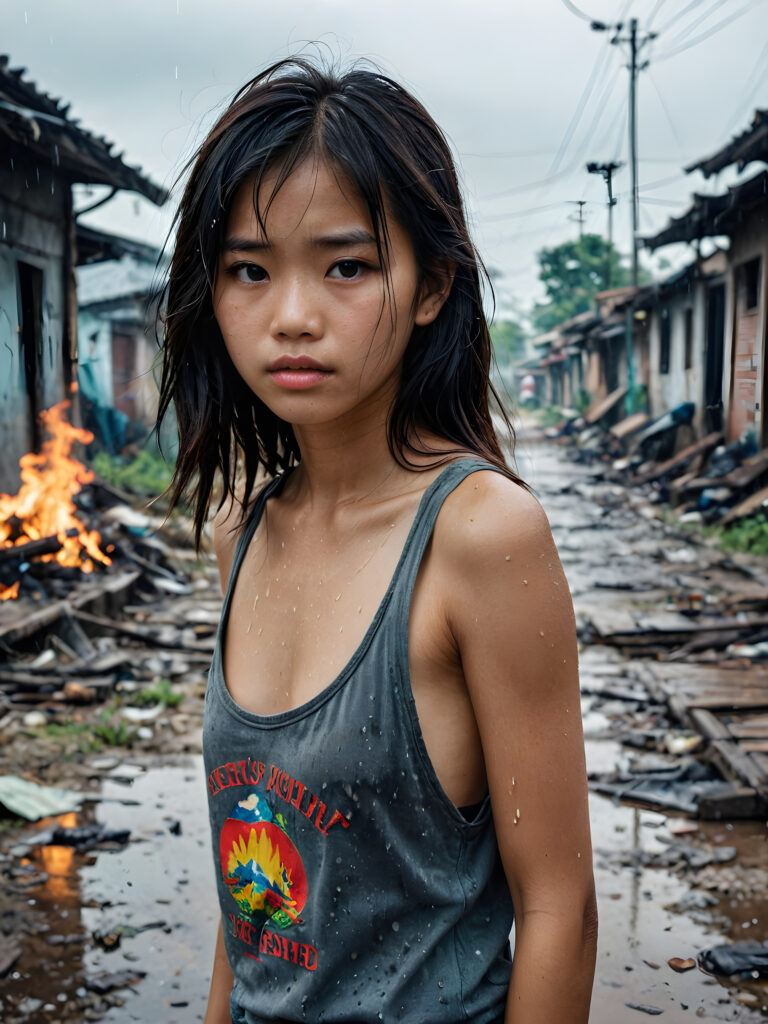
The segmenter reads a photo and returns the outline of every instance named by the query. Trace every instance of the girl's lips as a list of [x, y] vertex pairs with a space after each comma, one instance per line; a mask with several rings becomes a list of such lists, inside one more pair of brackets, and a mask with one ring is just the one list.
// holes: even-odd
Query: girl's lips
[[280, 386], [293, 390], [301, 390], [313, 387], [325, 380], [331, 375], [331, 371], [306, 368], [291, 369], [284, 367], [269, 372], [272, 379]]

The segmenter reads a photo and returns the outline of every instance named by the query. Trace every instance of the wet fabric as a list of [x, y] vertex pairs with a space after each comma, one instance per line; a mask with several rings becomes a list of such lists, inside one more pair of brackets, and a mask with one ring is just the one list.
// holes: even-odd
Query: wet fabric
[[236, 577], [267, 500], [281, 488], [286, 476], [279, 476], [264, 489], [237, 545], [206, 692], [203, 744], [215, 868], [227, 956], [233, 971], [232, 1018], [240, 1024], [320, 1022], [374, 1024], [404, 1021], [422, 1024], [490, 1024], [503, 1015], [511, 966], [509, 935], [515, 915], [500, 858], [488, 796], [467, 820], [443, 791], [426, 751], [410, 686], [407, 643], [411, 595], [421, 559], [443, 501], [468, 474], [493, 466], [467, 458], [448, 465], [424, 492], [391, 583], [360, 645], [340, 674], [317, 696], [296, 709], [269, 716], [253, 714], [233, 701], [223, 679], [222, 642]]

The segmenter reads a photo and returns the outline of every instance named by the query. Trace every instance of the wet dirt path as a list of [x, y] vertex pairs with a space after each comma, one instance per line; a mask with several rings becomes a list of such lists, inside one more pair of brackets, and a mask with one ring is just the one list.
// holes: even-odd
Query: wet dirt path
[[[0, 915], [4, 949], [18, 943], [20, 955], [0, 985], [0, 1020], [9, 1024], [49, 1024], [90, 1020], [174, 1024], [203, 1020], [217, 921], [213, 868], [200, 756], [140, 760], [127, 754], [103, 777], [99, 801], [58, 820], [67, 825], [99, 821], [113, 829], [130, 829], [130, 843], [81, 853], [50, 845], [34, 845], [34, 835], [51, 821], [0, 836], [0, 864], [7, 878]], [[747, 980], [728, 986], [696, 969], [678, 975], [667, 966], [668, 957], [695, 957], [700, 949], [731, 939], [768, 940], [768, 896], [739, 900], [725, 894], [718, 904], [699, 909], [668, 909], [691, 895], [692, 879], [664, 869], [621, 865], [622, 858], [636, 850], [658, 851], [676, 819], [591, 794], [590, 801], [600, 919], [600, 939], [591, 1024], [621, 1024], [646, 1020], [646, 1012], [626, 1006], [629, 1002], [656, 1008], [669, 1024], [692, 1020], [754, 1022], [768, 1015], [766, 986]], [[588, 497], [559, 493], [568, 478], [589, 473], [567, 462], [555, 447], [522, 441], [518, 450], [521, 473], [535, 486], [550, 518], [576, 604], [592, 599], [590, 577], [595, 561], [610, 561], [612, 541], [643, 571], [643, 555], [626, 554], [626, 538], [605, 536], [599, 554], [571, 526], [599, 518]], [[737, 846], [739, 865], [766, 869], [766, 829], [762, 823], [701, 823], [701, 834], [713, 845]], [[624, 763], [628, 751], [611, 738], [611, 721], [594, 697], [585, 696], [582, 702], [589, 769], [596, 770]], [[634, 536], [655, 544], [661, 526], [628, 511], [625, 520]], [[590, 648], [582, 652], [582, 679], [586, 677], [609, 652]], [[602, 600], [629, 601], [626, 593], [602, 591]], [[105, 994], [98, 990], [117, 980], [123, 983]]]

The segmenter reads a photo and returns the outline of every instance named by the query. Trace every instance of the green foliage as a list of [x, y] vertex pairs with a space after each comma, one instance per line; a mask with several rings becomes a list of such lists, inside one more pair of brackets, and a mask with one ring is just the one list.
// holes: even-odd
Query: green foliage
[[508, 365], [522, 359], [525, 354], [526, 332], [524, 328], [518, 321], [510, 320], [501, 320], [492, 322], [490, 329], [491, 337], [497, 362], [501, 365]]
[[100, 712], [98, 721], [92, 728], [93, 734], [105, 744], [109, 746], [130, 746], [136, 737], [137, 731], [134, 727], [129, 727], [125, 720], [115, 716], [115, 709], [106, 708]]
[[183, 695], [173, 692], [170, 680], [163, 678], [158, 680], [154, 687], [145, 688], [130, 695], [129, 703], [134, 705], [147, 706], [154, 706], [159, 704], [165, 707], [176, 707], [183, 699]]
[[100, 752], [103, 748], [102, 741], [93, 735], [91, 725], [83, 722], [75, 722], [67, 718], [62, 721], [49, 723], [37, 730], [30, 731], [30, 735], [41, 735], [53, 740], [63, 748], [71, 741], [75, 741], [77, 749], [81, 754], [86, 755]]
[[163, 492], [170, 483], [173, 472], [173, 466], [165, 461], [159, 451], [142, 450], [132, 461], [121, 457], [114, 457], [103, 451], [99, 452], [95, 457], [92, 464], [94, 471], [106, 481], [114, 486], [145, 497], [154, 497]]
[[752, 554], [763, 556], [768, 555], [768, 517], [765, 512], [760, 512], [754, 516], [742, 519], [738, 521], [723, 531], [720, 541], [720, 546], [724, 551], [739, 552], [748, 552]]
[[[547, 301], [534, 307], [533, 318], [536, 328], [543, 333], [550, 330], [567, 319], [589, 310], [597, 293], [604, 290], [625, 286], [631, 283], [631, 272], [623, 265], [622, 257], [613, 245], [609, 245], [601, 235], [585, 233], [580, 239], [540, 250], [538, 256], [540, 267], [539, 278], [546, 288]], [[643, 284], [650, 276], [645, 273]]]
[[629, 390], [625, 400], [627, 413], [629, 414], [647, 411], [647, 389], [645, 385], [636, 385]]
[[537, 416], [538, 423], [541, 428], [545, 428], [556, 425], [563, 420], [562, 408], [555, 405], [550, 405], [539, 410]]
[[574, 396], [575, 400], [574, 404], [579, 414], [583, 416], [591, 403], [591, 397], [588, 391], [582, 387], [580, 387]]

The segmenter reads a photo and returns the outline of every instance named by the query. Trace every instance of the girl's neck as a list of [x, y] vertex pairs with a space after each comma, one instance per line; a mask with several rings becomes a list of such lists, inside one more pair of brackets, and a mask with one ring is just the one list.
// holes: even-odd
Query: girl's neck
[[399, 477], [408, 472], [400, 466], [391, 453], [387, 440], [385, 415], [363, 419], [355, 423], [293, 426], [301, 454], [301, 464], [294, 474], [295, 495], [308, 503], [316, 513], [330, 512], [341, 505], [364, 500], [370, 493], [372, 500], [379, 500], [396, 490]]

